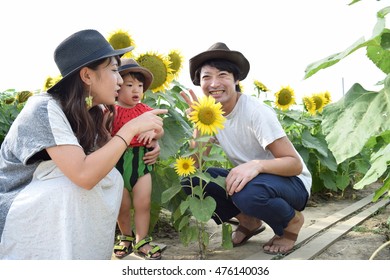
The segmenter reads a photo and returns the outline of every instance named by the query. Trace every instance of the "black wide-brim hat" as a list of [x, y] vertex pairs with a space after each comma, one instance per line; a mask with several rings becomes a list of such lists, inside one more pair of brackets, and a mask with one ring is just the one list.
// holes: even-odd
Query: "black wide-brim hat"
[[211, 46], [208, 50], [197, 55], [193, 57], [189, 60], [190, 75], [193, 83], [198, 86], [200, 85], [199, 78], [195, 77], [195, 73], [199, 67], [201, 67], [206, 61], [214, 59], [220, 59], [227, 60], [233, 63], [238, 67], [240, 71], [239, 76], [239, 81], [245, 79], [250, 69], [250, 63], [241, 52], [230, 50], [225, 43], [217, 42]]
[[134, 59], [128, 58], [121, 58], [121, 65], [119, 68], [119, 72], [122, 77], [125, 75], [130, 72], [137, 72], [141, 73], [144, 77], [145, 79], [143, 87], [143, 92], [145, 92], [150, 86], [152, 82], [154, 77], [151, 71], [150, 71], [146, 68], [140, 66]]
[[58, 92], [66, 79], [68, 77], [75, 72], [85, 66], [93, 62], [106, 58], [116, 56], [121, 56], [135, 48], [131, 46], [126, 48], [115, 50], [102, 34], [95, 30], [88, 29], [86, 30], [82, 30], [73, 34], [60, 43], [54, 53], [54, 59], [62, 76], [61, 80], [47, 91], [51, 93]]

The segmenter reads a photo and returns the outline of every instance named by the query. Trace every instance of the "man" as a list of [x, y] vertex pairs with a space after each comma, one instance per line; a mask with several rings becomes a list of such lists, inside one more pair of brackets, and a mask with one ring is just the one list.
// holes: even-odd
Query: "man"
[[[225, 222], [234, 217], [238, 218], [239, 224], [232, 237], [233, 245], [238, 246], [243, 244], [253, 236], [264, 230], [263, 221], [273, 229], [275, 236], [263, 246], [264, 252], [272, 254], [288, 254], [293, 248], [299, 232], [304, 222], [304, 217], [301, 211], [305, 208], [310, 192], [312, 178], [302, 159], [287, 137], [273, 109], [262, 103], [254, 97], [240, 93], [239, 81], [245, 79], [250, 69], [249, 62], [242, 53], [230, 50], [225, 44], [220, 42], [211, 46], [208, 50], [193, 57], [189, 62], [191, 78], [195, 86], [200, 86], [205, 96], [212, 96], [216, 101], [221, 103], [226, 121], [223, 128], [214, 136], [235, 168], [229, 170], [218, 168], [210, 168], [206, 171], [214, 177], [221, 176], [226, 178], [226, 192], [212, 183], [207, 184], [204, 192], [214, 198], [217, 204], [214, 220], [218, 223]], [[192, 101], [197, 101], [196, 95], [190, 90], [191, 98], [183, 92], [182, 96], [191, 107]]]

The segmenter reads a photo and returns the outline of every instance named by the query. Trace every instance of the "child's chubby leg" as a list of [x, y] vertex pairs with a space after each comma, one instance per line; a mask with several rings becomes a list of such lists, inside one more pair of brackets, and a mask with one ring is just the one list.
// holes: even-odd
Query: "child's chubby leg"
[[[125, 188], [124, 187], [123, 192], [122, 199], [118, 217], [117, 222], [122, 235], [132, 237], [133, 235], [132, 227], [131, 210], [131, 196], [129, 191]], [[131, 241], [125, 241], [123, 240], [116, 244], [120, 246], [115, 250], [114, 248], [115, 255], [118, 257], [122, 257], [129, 254], [132, 247]], [[127, 250], [123, 249], [118, 249], [121, 246], [123, 246], [127, 248]]]
[[124, 187], [123, 192], [122, 199], [120, 208], [117, 222], [120, 230], [123, 235], [127, 235], [131, 236], [132, 234], [132, 229], [131, 208], [131, 195], [129, 191], [125, 188]]
[[[135, 227], [136, 231], [136, 244], [148, 236], [150, 220], [150, 207], [151, 201], [152, 183], [151, 174], [149, 173], [139, 178], [133, 189], [134, 218]], [[138, 249], [144, 254], [148, 254], [147, 253], [154, 248], [148, 243]], [[160, 257], [161, 253], [157, 252], [152, 254], [152, 258], [156, 258]]]

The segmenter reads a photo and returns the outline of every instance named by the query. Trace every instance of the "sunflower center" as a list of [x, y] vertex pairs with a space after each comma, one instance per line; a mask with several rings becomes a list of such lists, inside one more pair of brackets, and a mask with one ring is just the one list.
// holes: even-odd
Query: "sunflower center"
[[170, 67], [172, 68], [173, 72], [174, 73], [175, 73], [180, 69], [181, 65], [181, 60], [180, 56], [176, 53], [170, 53], [169, 56], [171, 63]]
[[203, 108], [199, 110], [199, 114], [198, 117], [200, 122], [205, 125], [209, 125], [213, 124], [216, 120], [215, 112], [210, 108]]
[[283, 89], [279, 94], [278, 99], [278, 103], [281, 105], [289, 105], [292, 101], [292, 97], [291, 92], [287, 89]]
[[131, 46], [131, 42], [132, 43], [130, 38], [129, 35], [123, 32], [119, 32], [115, 34], [109, 40], [114, 49], [118, 49], [125, 48]]
[[163, 61], [157, 56], [153, 55], [143, 55], [140, 59], [139, 57], [138, 63], [142, 66], [150, 70], [153, 74], [154, 78], [152, 83], [150, 87], [152, 89], [162, 86], [165, 82], [167, 78], [167, 70], [165, 66]]
[[182, 168], [185, 170], [188, 170], [190, 167], [190, 165], [186, 162], [182, 164]]
[[318, 96], [315, 96], [313, 97], [314, 101], [315, 104], [316, 106], [317, 111], [318, 109], [322, 108], [323, 104], [323, 100], [319, 97]]

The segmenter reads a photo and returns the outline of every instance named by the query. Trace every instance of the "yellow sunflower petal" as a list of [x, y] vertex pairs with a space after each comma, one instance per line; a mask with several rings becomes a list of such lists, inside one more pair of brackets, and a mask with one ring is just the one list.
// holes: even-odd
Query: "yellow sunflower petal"
[[312, 97], [314, 101], [316, 107], [316, 111], [320, 112], [320, 113], [322, 112], [325, 105], [327, 101], [324, 95], [320, 93], [315, 93], [317, 94], [313, 94]]
[[305, 109], [312, 115], [315, 115], [316, 113], [316, 106], [314, 101], [312, 97], [305, 96], [304, 98], [303, 96], [303, 101]]
[[183, 67], [183, 63], [184, 59], [181, 53], [177, 50], [172, 50], [168, 53], [168, 57], [170, 61], [170, 66], [172, 70], [172, 74], [174, 77], [174, 79], [178, 78], [179, 75], [181, 70]]
[[331, 98], [331, 94], [327, 91], [323, 93], [323, 95], [326, 101], [324, 105], [326, 105], [330, 103], [331, 103], [332, 99]]
[[264, 84], [257, 80], [254, 80], [255, 89], [257, 89], [259, 91], [266, 92], [270, 90], [264, 85]]
[[62, 77], [63, 76], [59, 75], [55, 77], [48, 76], [45, 81], [43, 87], [43, 91], [47, 91], [49, 89], [62, 79]]

